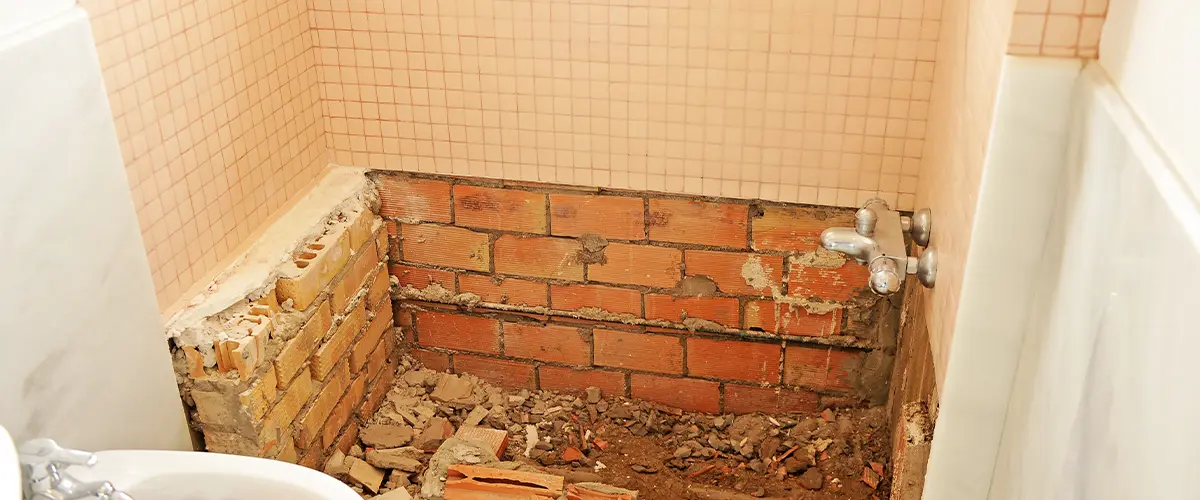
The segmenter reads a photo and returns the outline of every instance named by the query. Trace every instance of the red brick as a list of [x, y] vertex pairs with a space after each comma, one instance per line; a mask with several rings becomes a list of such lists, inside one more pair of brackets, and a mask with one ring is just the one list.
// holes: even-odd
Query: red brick
[[670, 295], [648, 294], [645, 296], [646, 318], [678, 322], [688, 318], [697, 318], [715, 322], [725, 326], [735, 328], [739, 326], [738, 315], [739, 304], [737, 298], [711, 297], [675, 297]]
[[578, 328], [552, 325], [544, 326], [505, 322], [503, 326], [504, 344], [504, 354], [507, 356], [578, 365], [589, 365], [591, 358], [591, 345]]
[[853, 374], [857, 369], [859, 362], [859, 355], [853, 352], [837, 350], [824, 347], [788, 346], [785, 351], [783, 380], [785, 384], [812, 388], [845, 390], [853, 388]]
[[641, 293], [636, 290], [616, 288], [598, 285], [550, 285], [551, 308], [557, 310], [572, 311], [584, 308], [598, 308], [616, 314], [631, 314], [640, 318], [642, 314]]
[[780, 382], [781, 345], [737, 340], [719, 340], [692, 337], [687, 339], [687, 372], [689, 376], [713, 378], [775, 384]]
[[748, 206], [744, 205], [704, 202], [692, 200], [649, 199], [649, 236], [651, 240], [698, 244], [739, 248], [745, 248], [747, 244]]
[[[780, 284], [785, 270], [783, 257], [779, 256], [715, 251], [687, 250], [684, 254], [684, 258], [686, 274], [690, 276], [706, 276], [713, 279], [720, 291], [730, 294], [753, 295], [772, 295], [772, 290], [781, 290]], [[745, 276], [752, 276], [753, 280], [748, 280]]]
[[536, 389], [534, 365], [514, 361], [482, 357], [462, 354], [457, 354], [454, 360], [454, 367], [455, 373], [468, 373], [501, 386], [509, 388], [519, 388]]
[[430, 311], [421, 311], [416, 313], [416, 328], [420, 345], [459, 350], [500, 354], [499, 334], [499, 323], [496, 319]]
[[594, 361], [596, 365], [666, 373], [682, 374], [683, 362], [683, 346], [679, 338], [668, 336], [633, 333], [596, 329], [593, 336], [594, 348]]
[[464, 293], [468, 292], [478, 294], [483, 301], [504, 304], [532, 306], [547, 306], [547, 284], [513, 278], [492, 277], [481, 275], [459, 274], [459, 292]]
[[767, 332], [790, 335], [822, 337], [833, 335], [840, 331], [842, 309], [838, 309], [828, 313], [817, 315], [811, 314], [801, 306], [787, 303], [780, 303], [770, 300], [753, 300], [746, 303], [744, 310], [744, 324], [746, 329], [757, 329]]
[[546, 195], [527, 191], [473, 186], [459, 184], [454, 187], [455, 224], [460, 226], [542, 234], [547, 234]]
[[432, 351], [415, 349], [410, 352], [423, 366], [432, 370], [440, 372], [450, 371], [450, 360], [448, 354]]
[[389, 274], [397, 277], [399, 285], [402, 290], [405, 286], [410, 286], [418, 290], [422, 290], [435, 283], [452, 292], [454, 291], [454, 273], [446, 270], [422, 268], [399, 264], [393, 264], [388, 267]]
[[720, 409], [720, 402], [719, 383], [700, 379], [674, 378], [640, 374], [632, 374], [630, 385], [632, 397], [687, 410], [709, 413], [718, 413]]
[[594, 386], [600, 388], [605, 395], [621, 396], [625, 395], [625, 377], [624, 373], [590, 369], [567, 368], [545, 365], [538, 367], [540, 384], [540, 389], [557, 391], [569, 393], [582, 393], [586, 388]]
[[794, 263], [790, 264], [789, 277], [789, 296], [805, 298], [816, 298], [820, 300], [839, 302], [844, 302], [867, 290], [869, 273], [867, 266], [861, 265], [852, 260], [846, 260], [844, 264], [837, 268], [810, 266]]
[[488, 271], [490, 258], [488, 234], [460, 228], [423, 224], [419, 225], [401, 224], [403, 260], [426, 264], [446, 266], [479, 271]]
[[613, 196], [562, 194], [549, 194], [552, 234], [563, 236], [580, 236], [588, 233], [597, 234], [609, 239], [626, 240], [644, 240], [646, 236], [645, 231], [645, 213], [644, 200], [640, 198]]
[[578, 241], [571, 239], [544, 237], [522, 237], [510, 235], [503, 235], [494, 243], [496, 273], [576, 281], [582, 281], [584, 274], [584, 268], [577, 255], [581, 247]]
[[810, 208], [800, 207], [765, 206], [763, 216], [752, 218], [752, 247], [758, 250], [809, 251], [817, 249], [820, 245], [820, 234], [828, 227], [854, 227], [853, 210], [829, 207]]
[[746, 414], [758, 412], [762, 412], [770, 414], [812, 412], [816, 411], [818, 407], [818, 395], [812, 391], [740, 385], [736, 384], [726, 384], [724, 391], [724, 411], [736, 414]]
[[426, 221], [446, 223], [451, 222], [450, 213], [450, 184], [444, 181], [428, 180], [386, 174], [377, 176], [381, 201], [381, 216], [409, 221]]
[[682, 253], [677, 249], [633, 244], [611, 243], [605, 248], [606, 264], [589, 264], [588, 275], [590, 280], [608, 283], [641, 285], [662, 288], [674, 288], [681, 278]]

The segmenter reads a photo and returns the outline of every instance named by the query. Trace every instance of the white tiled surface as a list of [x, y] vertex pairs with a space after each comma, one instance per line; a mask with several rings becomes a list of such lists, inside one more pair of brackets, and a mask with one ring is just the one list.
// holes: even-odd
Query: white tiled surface
[[[0, 259], [7, 264], [0, 290], [0, 422], [18, 441], [48, 436], [67, 446], [88, 449], [123, 448], [191, 448], [159, 315], [145, 251], [142, 244], [87, 18], [82, 11], [70, 8], [18, 35], [0, 33], [0, 37], [0, 150], [4, 151], [4, 164], [0, 169], [0, 207], [7, 216], [0, 220]], [[0, 2], [0, 19], [20, 22], [20, 17]]]
[[[1000, 441], [1016, 367], [1032, 307], [1031, 290], [1040, 283], [1042, 253], [1053, 210], [1061, 195], [1075, 81], [1081, 66], [1079, 59], [1007, 57], [1004, 63], [988, 154], [982, 171], [977, 208], [970, 233], [971, 242], [965, 263], [952, 342], [940, 344], [943, 356], [938, 359], [944, 379], [939, 387], [939, 413], [926, 482], [925, 499], [981, 500], [985, 498], [1054, 498], [1050, 496], [987, 496]], [[939, 289], [943, 270], [939, 264]]]

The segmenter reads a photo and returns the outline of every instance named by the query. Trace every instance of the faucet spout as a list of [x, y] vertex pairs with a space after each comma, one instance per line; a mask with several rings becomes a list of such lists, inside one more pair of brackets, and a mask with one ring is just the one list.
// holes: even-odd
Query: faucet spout
[[878, 243], [872, 238], [860, 234], [851, 228], [835, 228], [824, 229], [821, 236], [821, 245], [828, 250], [839, 252], [851, 257], [860, 263], [868, 262], [873, 254], [878, 253]]

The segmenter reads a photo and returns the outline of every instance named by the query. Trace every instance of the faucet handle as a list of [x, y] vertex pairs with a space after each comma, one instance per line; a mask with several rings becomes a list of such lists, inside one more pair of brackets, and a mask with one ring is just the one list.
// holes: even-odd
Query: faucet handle
[[57, 444], [54, 440], [46, 438], [40, 438], [27, 441], [18, 447], [19, 460], [26, 464], [51, 464], [59, 466], [81, 465], [90, 467], [96, 463], [97, 459], [95, 455], [88, 452], [64, 448]]
[[870, 263], [869, 268], [869, 284], [871, 289], [877, 294], [886, 296], [896, 293], [900, 288], [903, 282], [900, 272], [899, 267], [893, 259], [886, 257], [879, 257]]

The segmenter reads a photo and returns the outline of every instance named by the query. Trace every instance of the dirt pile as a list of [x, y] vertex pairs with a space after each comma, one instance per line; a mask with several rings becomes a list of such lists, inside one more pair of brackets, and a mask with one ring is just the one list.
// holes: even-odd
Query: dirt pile
[[[563, 477], [565, 484], [594, 485], [589, 495], [613, 487], [613, 498], [639, 498], [644, 500], [785, 498], [790, 499], [854, 499], [887, 498], [888, 486], [886, 417], [882, 408], [826, 411], [819, 415], [709, 415], [693, 413], [600, 392], [596, 387], [576, 395], [524, 390], [505, 390], [468, 375], [450, 375], [420, 368], [406, 359], [387, 400], [364, 427], [358, 444], [347, 455], [332, 457], [324, 470], [354, 487], [367, 498], [377, 495], [386, 500], [410, 498], [440, 499], [457, 465]], [[563, 498], [580, 497], [565, 490]]]

